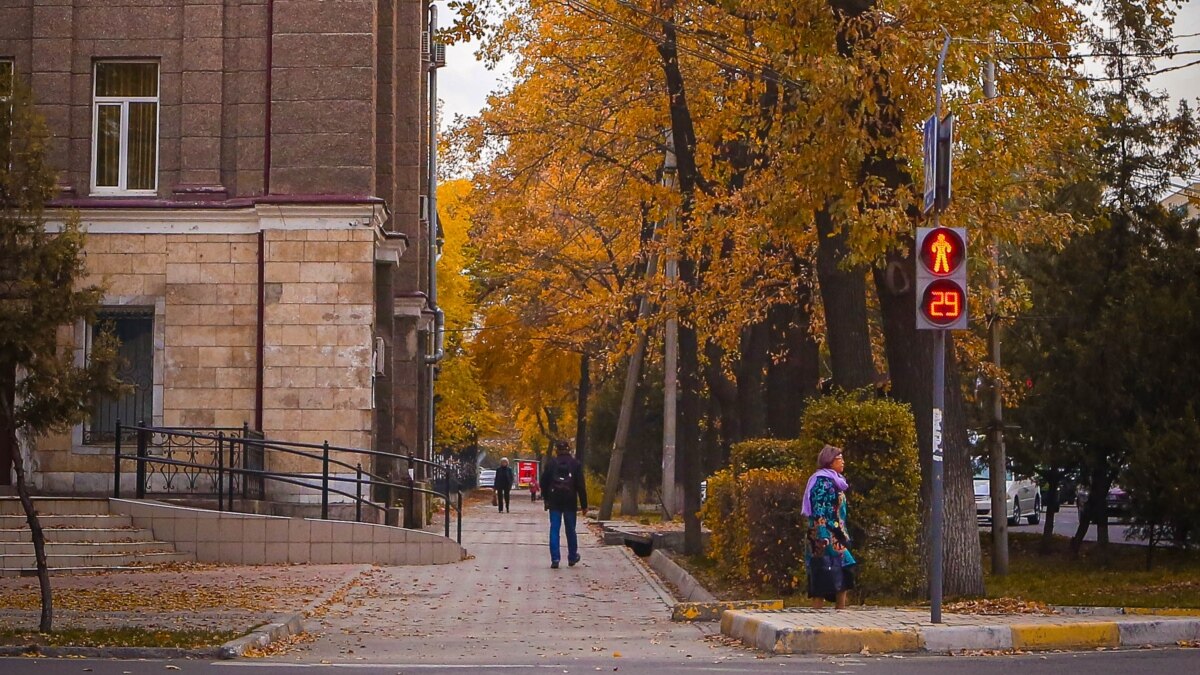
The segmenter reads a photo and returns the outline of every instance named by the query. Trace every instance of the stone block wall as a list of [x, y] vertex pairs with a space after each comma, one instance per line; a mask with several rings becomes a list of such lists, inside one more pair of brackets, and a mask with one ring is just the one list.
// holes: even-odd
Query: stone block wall
[[[255, 423], [258, 323], [258, 234], [92, 234], [87, 238], [86, 253], [91, 281], [105, 285], [104, 305], [154, 308], [154, 419], [146, 421], [156, 426], [235, 427]], [[374, 429], [375, 230], [369, 226], [337, 229], [268, 229], [263, 232], [264, 273], [263, 432], [272, 439], [372, 450]], [[52, 493], [97, 494], [112, 490], [112, 444], [84, 446], [82, 427], [73, 432], [39, 440], [35, 464], [41, 488]], [[268, 452], [268, 469], [320, 474], [320, 463]], [[59, 340], [83, 360], [87, 327], [82, 325], [62, 329]], [[268, 496], [303, 501], [299, 487], [268, 483]], [[370, 461], [362, 456], [336, 452], [334, 457], [370, 470]], [[333, 472], [345, 476], [354, 473], [341, 467]]]

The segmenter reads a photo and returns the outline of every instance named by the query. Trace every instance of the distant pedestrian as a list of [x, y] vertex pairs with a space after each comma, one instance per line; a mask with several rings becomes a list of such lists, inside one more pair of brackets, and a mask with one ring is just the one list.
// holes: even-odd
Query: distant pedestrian
[[583, 468], [581, 464], [571, 453], [570, 445], [564, 440], [555, 441], [556, 457], [550, 460], [540, 479], [540, 486], [545, 509], [549, 511], [550, 519], [549, 545], [551, 557], [551, 567], [557, 569], [560, 563], [560, 525], [565, 526], [568, 549], [568, 564], [574, 567], [580, 560], [576, 528], [577, 507], [586, 516], [588, 507]]
[[500, 465], [496, 471], [494, 481], [494, 487], [499, 512], [508, 512], [509, 510], [511, 489], [515, 481], [513, 471], [509, 465], [509, 460], [506, 458], [501, 458]]
[[818, 469], [808, 480], [803, 499], [802, 514], [808, 517], [808, 527], [805, 558], [808, 579], [808, 596], [813, 599], [813, 608], [822, 608], [826, 600], [835, 602], [838, 609], [846, 608], [848, 591], [855, 587], [856, 560], [849, 550], [851, 543], [848, 533], [846, 495], [849, 485], [843, 475], [845, 464], [842, 450], [827, 444], [820, 452], [818, 458]]

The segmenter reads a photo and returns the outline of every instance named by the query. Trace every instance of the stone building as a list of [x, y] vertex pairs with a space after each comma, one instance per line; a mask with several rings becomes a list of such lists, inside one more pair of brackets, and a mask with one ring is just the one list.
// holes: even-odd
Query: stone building
[[[62, 436], [40, 440], [26, 451], [36, 487], [48, 494], [96, 494], [111, 491], [113, 434], [116, 422], [181, 427], [241, 427], [244, 423], [270, 437], [407, 454], [425, 449], [433, 320], [428, 298], [430, 259], [427, 208], [429, 41], [422, 38], [428, 10], [424, 0], [3, 0], [0, 4], [0, 76], [26, 83], [53, 136], [48, 150], [62, 182], [52, 221], [75, 211], [88, 231], [88, 272], [107, 286], [100, 317], [119, 334], [132, 392], [119, 400], [97, 401], [89, 422]], [[84, 360], [96, 325], [65, 328], [62, 339]], [[11, 481], [10, 458], [0, 457], [0, 484]], [[287, 501], [290, 489], [276, 485], [274, 496]], [[283, 470], [309, 471], [281, 460]]]

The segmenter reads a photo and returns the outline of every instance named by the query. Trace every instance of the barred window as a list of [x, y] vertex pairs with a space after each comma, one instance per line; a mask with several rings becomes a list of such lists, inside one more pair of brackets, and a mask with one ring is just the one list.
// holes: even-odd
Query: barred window
[[85, 431], [84, 444], [108, 443], [115, 438], [116, 423], [120, 421], [124, 425], [135, 425], [142, 421], [151, 424], [153, 412], [153, 308], [108, 307], [101, 310], [91, 329], [93, 339], [103, 331], [111, 332], [119, 340], [118, 357], [118, 378], [132, 387], [123, 395], [115, 398], [98, 397], [94, 400], [90, 422]]
[[154, 194], [157, 190], [159, 93], [159, 68], [157, 62], [97, 62], [95, 66], [93, 114], [94, 119], [92, 185], [94, 193]]

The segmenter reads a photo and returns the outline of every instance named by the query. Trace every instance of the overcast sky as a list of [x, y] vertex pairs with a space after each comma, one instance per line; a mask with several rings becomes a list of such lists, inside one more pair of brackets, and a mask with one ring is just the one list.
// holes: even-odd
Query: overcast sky
[[[475, 116], [486, 104], [486, 95], [500, 89], [508, 79], [513, 63], [511, 58], [494, 71], [489, 71], [474, 55], [476, 44], [450, 46], [447, 51], [447, 66], [439, 71], [438, 89], [442, 105], [441, 124], [444, 130], [458, 115]], [[1184, 97], [1194, 102], [1200, 95], [1200, 65], [1161, 75], [1155, 81], [1156, 86], [1167, 89], [1176, 97]], [[1200, 33], [1200, 0], [1190, 0], [1179, 9], [1173, 34], [1186, 35]], [[1162, 60], [1160, 67], [1186, 64], [1200, 59], [1200, 36], [1179, 39], [1179, 50], [1193, 50], [1198, 53], [1180, 55], [1172, 60]], [[443, 24], [450, 22], [451, 13], [442, 6], [440, 12]]]

